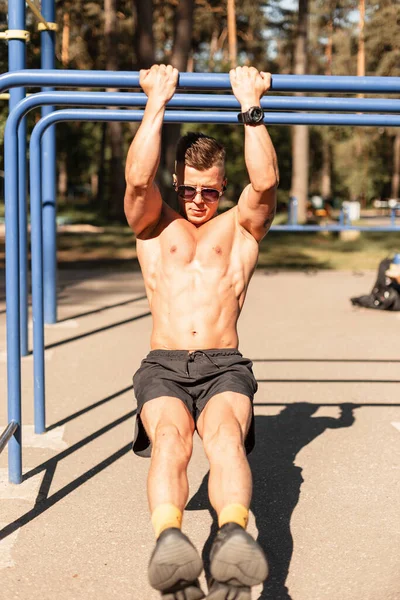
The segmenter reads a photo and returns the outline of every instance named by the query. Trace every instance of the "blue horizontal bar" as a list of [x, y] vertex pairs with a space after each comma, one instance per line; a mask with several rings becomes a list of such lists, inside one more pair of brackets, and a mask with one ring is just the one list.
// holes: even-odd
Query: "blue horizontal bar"
[[[139, 72], [126, 72], [63, 70], [29, 70], [26, 69], [11, 73], [6, 73], [0, 76], [0, 92], [20, 86], [37, 87], [52, 86], [57, 87], [111, 87], [128, 89], [139, 88]], [[358, 93], [400, 93], [400, 77], [367, 77], [345, 76], [293, 75], [272, 75], [271, 90], [282, 92], [335, 92]], [[228, 73], [186, 73], [182, 72], [179, 76], [178, 88], [195, 89], [216, 89], [232, 90]]]
[[[400, 126], [400, 116], [392, 115], [346, 114], [337, 115], [309, 113], [285, 113], [276, 112], [265, 114], [264, 124], [287, 125], [297, 124], [304, 125], [319, 125], [368, 126], [395, 127]], [[126, 110], [115, 111], [109, 110], [103, 110], [65, 109], [51, 114], [53, 122], [75, 120], [99, 121], [118, 120], [122, 122], [137, 121], [142, 119], [144, 111]], [[238, 124], [237, 115], [231, 112], [188, 111], [174, 110], [165, 112], [164, 121], [170, 123], [203, 123]]]
[[[385, 99], [333, 98], [286, 96], [270, 96], [266, 95], [261, 100], [262, 107], [267, 110], [280, 110], [337, 111], [394, 112], [400, 112], [400, 100]], [[41, 92], [30, 96], [24, 100], [24, 114], [36, 106], [43, 105], [78, 105], [137, 106], [145, 106], [147, 102], [147, 96], [143, 93], [111, 92], [56, 92]], [[238, 110], [241, 106], [233, 94], [175, 94], [167, 106], [173, 108], [216, 108]]]

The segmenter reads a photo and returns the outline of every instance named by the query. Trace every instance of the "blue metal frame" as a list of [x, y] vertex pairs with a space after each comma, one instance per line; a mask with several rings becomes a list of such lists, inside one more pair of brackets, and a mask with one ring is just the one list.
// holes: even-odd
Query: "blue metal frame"
[[[42, 249], [41, 202], [41, 184], [37, 174], [40, 170], [40, 166], [35, 161], [40, 159], [40, 143], [38, 148], [36, 144], [40, 131], [44, 132], [47, 127], [60, 120], [107, 120], [116, 119], [126, 121], [140, 120], [142, 115], [141, 111], [101, 111], [66, 110], [56, 112], [41, 120], [32, 133], [31, 144], [31, 176], [32, 188], [31, 192], [32, 212], [32, 283], [34, 326], [34, 353], [35, 407], [35, 425], [37, 433], [45, 430], [44, 391], [44, 343]], [[199, 112], [187, 112], [175, 110], [166, 112], [166, 121], [173, 122], [204, 122], [237, 123], [236, 113], [217, 113], [205, 111]], [[291, 113], [271, 113], [266, 116], [265, 121], [279, 123], [308, 122], [316, 117], [321, 118], [326, 122], [325, 117], [337, 117], [333, 115], [297, 114]], [[346, 121], [355, 119], [358, 124], [366, 122], [370, 124], [382, 123], [382, 118], [386, 124], [400, 124], [400, 117], [395, 116], [369, 115], [345, 115], [338, 116]], [[20, 384], [20, 371], [16, 370], [8, 389], [15, 390]], [[14, 217], [7, 216], [8, 230], [18, 229], [18, 222]], [[8, 206], [15, 206], [15, 202], [10, 201], [8, 184], [6, 197]], [[8, 324], [8, 328], [15, 331], [20, 327], [16, 322]], [[8, 246], [5, 251], [8, 255], [13, 254], [15, 248]], [[304, 230], [304, 226], [291, 226], [291, 230]], [[307, 230], [315, 230], [313, 226], [309, 226]], [[339, 230], [339, 226], [331, 226], [335, 230]], [[31, 103], [25, 100], [25, 107]], [[11, 161], [13, 153], [9, 153]], [[284, 225], [280, 229], [288, 229]], [[12, 167], [11, 172], [16, 168]]]
[[[16, 417], [10, 419], [19, 425], [10, 442], [10, 480], [16, 483], [21, 482], [22, 472], [20, 435], [21, 412], [20, 407], [21, 386], [20, 381], [20, 318], [18, 304], [25, 311], [26, 302], [19, 303], [19, 283], [18, 279], [19, 263], [18, 207], [22, 209], [25, 202], [25, 176], [21, 177], [21, 170], [17, 168], [18, 159], [16, 152], [25, 155], [25, 134], [19, 138], [19, 143], [15, 140], [12, 156], [6, 159], [12, 170], [17, 169], [17, 185], [13, 191], [10, 187], [10, 179], [14, 178], [13, 174], [6, 181], [6, 217], [7, 225], [6, 256], [7, 281], [10, 274], [11, 283], [7, 282], [7, 332], [9, 392], [9, 413]], [[139, 87], [139, 73], [126, 72], [112, 73], [105, 71], [80, 71], [26, 70], [20, 65], [18, 70], [0, 76], [0, 91], [11, 89], [24, 86], [37, 87], [49, 86], [76, 87], [113, 87], [126, 89]], [[366, 77], [362, 78], [348, 77], [273, 75], [271, 89], [280, 92], [295, 91], [396, 94], [400, 93], [400, 78]], [[328, 115], [281, 113], [268, 113], [265, 122], [279, 124], [322, 124], [378, 126], [400, 126], [400, 117], [389, 115]], [[352, 110], [397, 111], [396, 100], [390, 109], [387, 100], [359, 99], [303, 99], [292, 99], [304, 102], [302, 110]], [[179, 88], [196, 89], [231, 90], [228, 74], [206, 74], [180, 73]], [[229, 113], [192, 113], [185, 118], [186, 122], [236, 122], [236, 115]], [[274, 229], [297, 231], [320, 231], [321, 226], [276, 226]], [[175, 111], [166, 115], [166, 121], [181, 122], [184, 114]], [[279, 108], [288, 107], [289, 98], [283, 97], [276, 100], [267, 96], [266, 100], [276, 101]], [[400, 228], [367, 228], [346, 226], [346, 229], [396, 231]], [[112, 111], [105, 111], [101, 120], [112, 120]], [[134, 119], [123, 110], [124, 115], [118, 115], [118, 120]], [[44, 426], [44, 404], [42, 414], [38, 413], [39, 424]], [[341, 230], [343, 225], [322, 228], [331, 231]], [[94, 120], [94, 110], [89, 113], [84, 120]], [[62, 112], [66, 118], [67, 111], [59, 111], [55, 121], [60, 119]], [[20, 198], [14, 196], [14, 202], [9, 200], [18, 189]], [[25, 24], [11, 25], [22, 30]], [[19, 12], [23, 1], [17, 0]], [[315, 108], [306, 105], [307, 101], [314, 104]], [[56, 153], [50, 148], [48, 156]], [[76, 119], [76, 112], [70, 119]], [[295, 105], [292, 100], [291, 111]], [[42, 190], [37, 191], [40, 198]], [[16, 2], [10, 3], [15, 8]], [[44, 375], [43, 371], [43, 392], [44, 388]]]

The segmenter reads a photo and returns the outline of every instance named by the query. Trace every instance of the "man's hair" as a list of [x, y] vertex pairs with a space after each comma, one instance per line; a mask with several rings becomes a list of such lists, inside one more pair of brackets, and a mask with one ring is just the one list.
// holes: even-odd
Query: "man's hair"
[[189, 132], [179, 139], [177, 146], [176, 155], [176, 164], [182, 163], [199, 171], [206, 170], [214, 166], [224, 166], [225, 160], [225, 148], [220, 144], [214, 138], [198, 132]]

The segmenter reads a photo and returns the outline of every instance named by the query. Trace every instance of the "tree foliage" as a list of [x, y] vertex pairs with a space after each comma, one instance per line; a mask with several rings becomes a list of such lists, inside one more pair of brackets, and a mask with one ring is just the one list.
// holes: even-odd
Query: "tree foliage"
[[[73, 69], [101, 69], [138, 70], [156, 62], [174, 63], [182, 70], [225, 72], [229, 70], [227, 1], [210, 0], [57, 0], [57, 67]], [[354, 128], [333, 128], [311, 127], [310, 131], [309, 190], [310, 194], [321, 193], [329, 175], [329, 196], [343, 200], [365, 195], [367, 200], [389, 196], [393, 187], [393, 149], [398, 131], [389, 128], [377, 129], [367, 128], [356, 134]], [[71, 123], [57, 127], [58, 164], [67, 181], [66, 203], [93, 203], [107, 219], [120, 217], [122, 186], [116, 186], [116, 177], [121, 178], [124, 156], [138, 125], [132, 124], [110, 127], [94, 123]], [[237, 64], [250, 65], [274, 73], [294, 73], [297, 8], [281, 0], [242, 0], [236, 3]], [[312, 74], [357, 75], [358, 21], [355, 3], [348, 0], [309, 0], [308, 72]], [[382, 0], [367, 6], [365, 29], [366, 75], [400, 76], [400, 7], [398, 2]], [[206, 130], [226, 143], [228, 158], [228, 198], [234, 202], [247, 179], [243, 156], [243, 131], [235, 126], [192, 126], [185, 128]], [[293, 161], [290, 130], [286, 127], [271, 127], [270, 132], [277, 149], [281, 176], [279, 200], [286, 203], [290, 192]], [[33, 39], [27, 51], [29, 69], [40, 67], [40, 36], [31, 13], [27, 8], [27, 25]], [[165, 185], [170, 185], [171, 145], [180, 129], [170, 136], [170, 147], [166, 144], [161, 175]], [[8, 71], [7, 44], [0, 40], [0, 65], [2, 72]], [[0, 30], [7, 30], [7, 1], [0, 0]], [[0, 139], [1, 143], [7, 112], [7, 103], [0, 102]], [[37, 113], [29, 117], [30, 128], [37, 117]], [[114, 15], [110, 27], [110, 9]], [[0, 172], [4, 166], [0, 155]]]

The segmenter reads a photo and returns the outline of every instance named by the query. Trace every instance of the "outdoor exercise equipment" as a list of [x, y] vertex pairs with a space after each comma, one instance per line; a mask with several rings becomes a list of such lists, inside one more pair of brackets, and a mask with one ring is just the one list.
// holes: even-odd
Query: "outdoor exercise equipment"
[[[143, 93], [71, 92], [56, 92], [51, 89], [24, 99], [24, 88], [62, 87], [113, 88], [131, 90], [139, 90], [139, 72], [127, 72], [54, 70], [54, 51], [55, 23], [54, 0], [42, 0], [42, 16], [40, 20], [42, 43], [42, 70], [25, 70], [25, 0], [9, 2], [9, 72], [0, 76], [0, 93], [10, 89], [10, 112], [5, 131], [6, 262], [7, 326], [8, 425], [0, 438], [0, 450], [9, 442], [9, 476], [12, 483], [20, 483], [22, 479], [21, 426], [21, 355], [27, 354], [27, 254], [26, 175], [25, 171], [26, 139], [25, 114], [37, 106], [42, 106], [42, 118], [32, 132], [31, 145], [32, 292], [33, 298], [35, 393], [35, 427], [37, 432], [45, 431], [44, 352], [44, 322], [55, 322], [57, 305], [56, 286], [56, 233], [55, 137], [53, 124], [69, 120], [133, 121], [142, 119], [142, 111], [116, 110], [54, 110], [55, 105], [86, 106], [145, 106], [146, 98]], [[400, 101], [395, 99], [297, 97], [268, 95], [262, 99], [262, 106], [269, 111], [265, 118], [266, 124], [287, 124], [354, 125], [387, 127], [400, 125]], [[227, 73], [180, 73], [178, 90], [192, 90], [190, 94], [177, 93], [168, 105], [165, 122], [237, 123], [238, 102], [231, 94], [215, 94], [214, 91], [232, 91]], [[272, 75], [271, 92], [306, 92], [400, 94], [400, 78]], [[372, 228], [342, 223], [326, 226], [297, 224], [296, 203], [292, 202], [289, 224], [272, 228], [294, 231], [339, 231], [345, 229], [395, 231], [400, 230], [395, 221], [395, 212], [389, 226]], [[212, 90], [212, 94], [192, 93]], [[47, 250], [43, 255], [43, 242]]]

